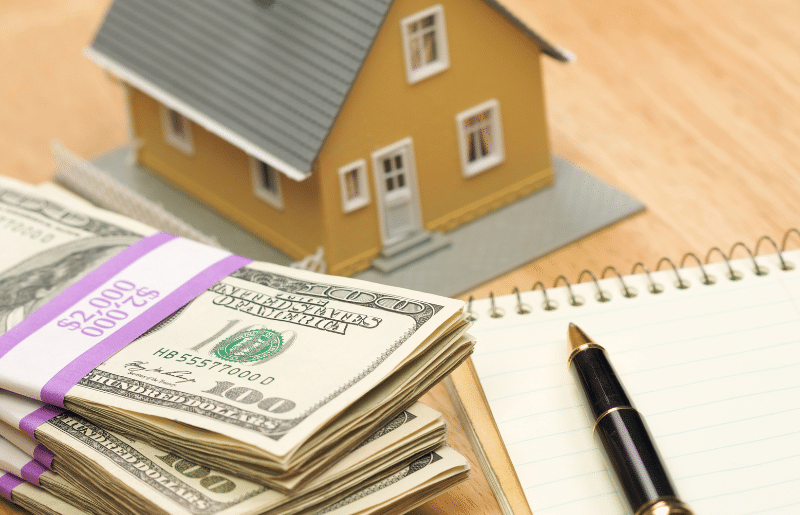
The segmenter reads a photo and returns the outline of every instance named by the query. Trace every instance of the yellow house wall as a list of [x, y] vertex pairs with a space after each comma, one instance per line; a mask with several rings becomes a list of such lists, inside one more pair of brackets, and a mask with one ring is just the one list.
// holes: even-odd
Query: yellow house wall
[[189, 156], [167, 142], [163, 133], [161, 106], [157, 101], [132, 87], [128, 87], [134, 134], [139, 142], [138, 161], [195, 197], [272, 244], [294, 258], [299, 259], [314, 252], [324, 242], [318, 173], [302, 182], [297, 182], [284, 176], [280, 177], [284, 208], [280, 211], [254, 195], [251, 177], [249, 155], [196, 124], [191, 122], [194, 151]]
[[[326, 256], [330, 272], [348, 275], [366, 267], [382, 248], [371, 154], [377, 150], [408, 137], [413, 139], [419, 197], [424, 227], [429, 230], [449, 230], [550, 183], [553, 177], [545, 120], [539, 47], [531, 38], [482, 0], [396, 0], [319, 157], [317, 175], [321, 178], [326, 237]], [[401, 19], [437, 4], [443, 5], [450, 59], [449, 69], [413, 84], [407, 83], [400, 25]], [[471, 177], [462, 174], [455, 115], [491, 99], [498, 100], [505, 148], [505, 162]], [[339, 168], [359, 159], [366, 160], [371, 203], [357, 211], [343, 214], [338, 172]], [[519, 223], [537, 223], [533, 219]]]

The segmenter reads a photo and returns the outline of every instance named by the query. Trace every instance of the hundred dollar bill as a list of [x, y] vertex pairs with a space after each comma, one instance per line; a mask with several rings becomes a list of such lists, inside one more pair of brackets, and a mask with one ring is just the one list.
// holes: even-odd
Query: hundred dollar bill
[[369, 515], [373, 514], [392, 515], [405, 513], [436, 497], [447, 490], [468, 479], [469, 464], [465, 458], [447, 445], [443, 445], [437, 449], [418, 458], [400, 470], [320, 510], [310, 510], [307, 515]]
[[[380, 514], [391, 515], [404, 513], [426, 502], [467, 479], [469, 466], [465, 458], [444, 444], [433, 451], [426, 453], [397, 470], [379, 476], [378, 480], [369, 480], [338, 500], [323, 504], [324, 507], [314, 506], [300, 509], [294, 513], [298, 515], [361, 515]], [[56, 491], [58, 495], [50, 494], [44, 489], [28, 483], [6, 473], [6, 477], [11, 476], [15, 486], [10, 495], [12, 501], [35, 514], [58, 515], [105, 515], [109, 513], [120, 513], [113, 507], [109, 507], [98, 495], [85, 488], [75, 489], [52, 472], [48, 472], [44, 484]], [[88, 510], [83, 511], [74, 505], [84, 505]], [[4, 479], [4, 470], [0, 469], [0, 482]], [[262, 512], [252, 511], [253, 515]]]
[[[65, 394], [64, 406], [99, 424], [242, 477], [289, 492], [336, 460], [438, 382], [470, 353], [474, 342], [465, 335], [468, 324], [461, 301], [344, 278], [326, 276], [264, 263], [252, 263], [223, 279], [89, 373]], [[129, 219], [78, 203], [68, 204], [65, 198], [49, 199], [47, 192], [2, 178], [0, 182], [0, 234], [5, 244], [0, 252], [0, 331], [15, 325], [98, 264], [154, 230]], [[151, 284], [134, 284], [123, 278], [87, 302], [95, 309], [68, 309], [58, 321], [63, 330], [99, 334], [117, 318], [127, 317], [126, 309], [157, 300], [158, 290]], [[27, 373], [3, 367], [0, 359], [0, 387], [28, 394]], [[26, 357], [33, 372], [42, 356]]]
[[[68, 483], [29, 457], [5, 438], [0, 437], [0, 496], [31, 509], [31, 506], [36, 506], [36, 500], [53, 500], [52, 504], [36, 507], [35, 512], [54, 513], [72, 513], [70, 505], [62, 505], [63, 496], [56, 495], [60, 500], [56, 502], [50, 494], [40, 493], [40, 486], [46, 490], [65, 491], [71, 490]], [[74, 513], [84, 513], [76, 508]], [[46, 511], [47, 508], [53, 508], [51, 512]]]
[[[420, 403], [416, 403], [299, 491], [289, 496], [259, 485], [196, 464], [169, 452], [160, 451], [140, 441], [134, 441], [98, 427], [83, 419], [67, 412], [49, 421], [37, 429], [36, 436], [46, 442], [55, 453], [51, 468], [86, 497], [93, 497], [92, 492], [101, 492], [106, 502], [119, 514], [224, 515], [268, 514], [279, 515], [291, 513], [335, 499], [360, 486], [368, 479], [375, 480], [408, 463], [410, 459], [443, 443], [445, 436], [444, 423], [439, 413]], [[19, 432], [10, 427], [15, 421], [5, 418], [0, 427], [0, 434], [11, 441], [19, 440]], [[7, 394], [0, 396], [0, 403], [23, 401]], [[29, 456], [34, 456], [32, 446], [23, 440], [21, 448]], [[91, 511], [91, 502], [85, 507]]]
[[[73, 469], [83, 471], [80, 478], [61, 478], [68, 473], [75, 474], [56, 459], [56, 472], [45, 471], [28, 478], [60, 498], [93, 514], [188, 513], [234, 515], [268, 515], [318, 512], [321, 506], [350, 514], [349, 506], [360, 506], [354, 501], [370, 494], [370, 503], [386, 505], [388, 499], [395, 503], [398, 497], [403, 498], [403, 505], [410, 507], [421, 503], [455, 483], [455, 474], [462, 480], [467, 468], [450, 462], [443, 473], [414, 475], [411, 482], [407, 478], [441, 459], [442, 448], [433, 453], [427, 451], [415, 459], [385, 463], [368, 478], [351, 478], [347, 485], [326, 486], [314, 495], [293, 496], [289, 499], [263, 487], [225, 476], [167, 453], [155, 451], [135, 442], [127, 443], [111, 434], [69, 415], [64, 421], [83, 436], [93, 427], [92, 437], [86, 439], [96, 445], [91, 449], [83, 448], [89, 455], [105, 455], [99, 460], [93, 456], [85, 463], [72, 463]], [[365, 458], [364, 451], [394, 432], [407, 432], [410, 425], [423, 426], [425, 418], [432, 422], [436, 412], [417, 402], [412, 408], [416, 415], [408, 411], [370, 438], [326, 475], [345, 474], [351, 476], [352, 468]], [[23, 477], [29, 458], [0, 438], [0, 468], [8, 469]], [[107, 474], [89, 462], [118, 461], [111, 469], [128, 469], [125, 474]], [[184, 501], [163, 504], [164, 491], [170, 492]], [[129, 490], [139, 491], [137, 495], [117, 495], [121, 480]], [[157, 502], [141, 502], [154, 497]], [[275, 502], [281, 498], [288, 499], [285, 503]], [[430, 477], [436, 477], [435, 484], [431, 484]], [[171, 508], [167, 513], [162, 507]]]
[[119, 251], [156, 231], [142, 224], [111, 213], [94, 216], [87, 213], [93, 209], [84, 203], [72, 201], [66, 196], [47, 188], [40, 189], [0, 176], [0, 237], [3, 243], [0, 253], [0, 333], [4, 333], [65, 289], [75, 281]]
[[49, 493], [42, 488], [23, 481], [0, 468], [0, 484], [4, 481], [16, 484], [10, 493], [11, 501], [19, 506], [35, 515], [89, 515], [88, 513], [72, 505]]

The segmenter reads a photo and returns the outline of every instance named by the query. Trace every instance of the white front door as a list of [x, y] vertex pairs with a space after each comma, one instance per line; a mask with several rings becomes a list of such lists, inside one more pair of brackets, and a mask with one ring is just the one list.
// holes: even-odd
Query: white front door
[[421, 218], [419, 205], [412, 140], [408, 138], [372, 153], [373, 168], [378, 196], [378, 200], [382, 239], [384, 245], [390, 245], [403, 239], [416, 230], [421, 229]]

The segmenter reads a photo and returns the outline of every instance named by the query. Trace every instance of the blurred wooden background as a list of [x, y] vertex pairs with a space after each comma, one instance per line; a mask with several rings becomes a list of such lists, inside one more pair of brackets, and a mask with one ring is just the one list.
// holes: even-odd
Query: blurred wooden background
[[[599, 273], [608, 264], [626, 274], [638, 260], [654, 267], [662, 255], [678, 260], [688, 250], [703, 255], [713, 245], [728, 250], [737, 240], [752, 244], [764, 233], [777, 238], [797, 223], [800, 191], [800, 3], [789, 0], [733, 1], [727, 0], [561, 0], [557, 1], [501, 0], [543, 37], [576, 53], [579, 60], [566, 66], [545, 58], [545, 84], [552, 151], [646, 202], [649, 210], [473, 290], [475, 296], [509, 293], [515, 285], [527, 289], [538, 279], [549, 285], [562, 273], [573, 281], [585, 267]], [[49, 144], [56, 138], [83, 157], [92, 157], [127, 140], [127, 117], [122, 90], [83, 54], [110, 0], [2, 0], [0, 10], [0, 173], [34, 182], [46, 180], [53, 174]], [[500, 513], [481, 473], [476, 469], [470, 482], [415, 511], [419, 514]], [[447, 414], [454, 446], [470, 454], [443, 388], [437, 387], [425, 400]], [[22, 513], [6, 504], [0, 504], [0, 514]]]

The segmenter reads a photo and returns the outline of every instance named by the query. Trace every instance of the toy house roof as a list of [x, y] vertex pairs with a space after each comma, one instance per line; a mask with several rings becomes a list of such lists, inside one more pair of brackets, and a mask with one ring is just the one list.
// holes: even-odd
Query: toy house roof
[[[87, 53], [104, 68], [212, 132], [297, 181], [309, 176], [315, 160], [390, 8], [392, 0], [226, 0], [115, 0]], [[539, 43], [545, 53], [559, 60], [570, 60], [569, 54], [549, 44], [493, 0], [487, 0]]]

